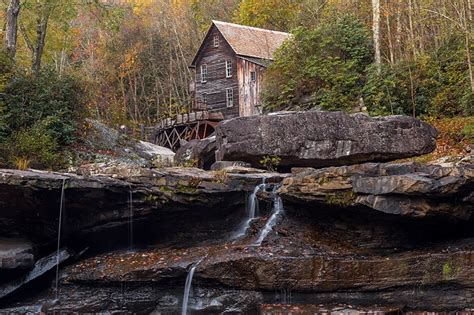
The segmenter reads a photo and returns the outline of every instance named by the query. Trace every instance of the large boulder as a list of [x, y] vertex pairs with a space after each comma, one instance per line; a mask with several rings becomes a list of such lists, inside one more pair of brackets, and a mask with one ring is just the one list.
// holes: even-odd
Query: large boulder
[[310, 112], [283, 112], [270, 115], [243, 117], [233, 119], [223, 122], [217, 129], [217, 142], [218, 150], [216, 154], [217, 160], [250, 162], [253, 166], [261, 166], [261, 160], [267, 157], [279, 157], [279, 165], [285, 168], [298, 166], [315, 167], [335, 166], [374, 161], [388, 161], [431, 153], [436, 147], [437, 130], [428, 124], [415, 118], [404, 116], [370, 117], [363, 114], [350, 115], [342, 112]]
[[181, 165], [196, 166], [203, 169], [209, 170], [214, 162], [216, 161], [215, 157], [216, 145], [216, 137], [212, 136], [201, 140], [195, 139], [188, 142], [179, 148], [175, 156], [175, 161], [177, 165]]

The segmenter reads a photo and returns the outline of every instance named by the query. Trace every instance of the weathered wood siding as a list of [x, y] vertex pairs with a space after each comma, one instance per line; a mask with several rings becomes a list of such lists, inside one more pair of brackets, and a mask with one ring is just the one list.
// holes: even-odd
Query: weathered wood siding
[[[225, 40], [215, 26], [206, 38], [203, 46], [196, 61], [195, 76], [195, 103], [197, 108], [202, 109], [206, 109], [210, 111], [222, 111], [225, 118], [237, 117], [239, 113], [237, 67], [237, 59], [235, 54], [231, 47]], [[234, 96], [234, 103], [232, 107], [227, 107], [226, 98], [226, 88], [232, 88]], [[207, 82], [201, 83], [201, 65], [207, 64]], [[232, 77], [226, 78], [226, 60], [232, 61]], [[219, 36], [219, 47], [214, 47], [214, 35]], [[207, 103], [203, 103], [204, 97], [206, 93]]]
[[[263, 77], [264, 67], [242, 58], [238, 58], [237, 63], [237, 72], [239, 91], [239, 116], [249, 116], [259, 114], [260, 99], [261, 85]], [[256, 77], [255, 81], [251, 81], [251, 73], [255, 71]]]

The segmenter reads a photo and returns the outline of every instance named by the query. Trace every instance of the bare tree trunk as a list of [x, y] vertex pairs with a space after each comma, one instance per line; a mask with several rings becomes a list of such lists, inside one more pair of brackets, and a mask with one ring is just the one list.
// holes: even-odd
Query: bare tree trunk
[[396, 46], [397, 50], [398, 58], [401, 58], [402, 54], [402, 41], [401, 37], [402, 33], [401, 12], [401, 4], [399, 1], [401, 0], [397, 0], [397, 7], [396, 26]]
[[381, 66], [380, 33], [380, 0], [372, 0], [372, 4], [373, 20], [372, 22], [373, 36], [375, 55], [374, 55], [376, 67], [377, 67], [377, 71], [380, 75], [381, 71]]
[[409, 8], [408, 19], [409, 23], [410, 43], [412, 49], [413, 57], [416, 60], [417, 52], [415, 40], [414, 28], [413, 17], [413, 5], [412, 0], [408, 0], [408, 5], [409, 3], [408, 10]]
[[465, 40], [466, 58], [468, 66], [469, 75], [471, 86], [471, 90], [474, 94], [474, 77], [472, 61], [471, 54], [471, 45], [470, 36], [472, 25], [472, 6], [470, 0], [466, 0], [466, 4], [465, 5], [464, 0], [462, 0], [463, 18], [464, 22]]
[[389, 1], [385, 0], [385, 8], [386, 12], [385, 14], [386, 18], [387, 30], [387, 35], [389, 47], [390, 62], [393, 66], [395, 60], [394, 53], [394, 49], [392, 39], [392, 35], [390, 19], [390, 13], [388, 10], [388, 2]]
[[415, 93], [414, 82], [412, 74], [411, 67], [410, 66], [408, 67], [409, 71], [410, 83], [410, 87], [412, 106], [412, 116], [415, 117], [416, 117], [416, 104]]
[[18, 18], [20, 11], [20, 0], [11, 0], [7, 12], [6, 20], [6, 24], [5, 39], [4, 37], [6, 51], [9, 56], [13, 59], [15, 58], [17, 42]]
[[42, 16], [40, 15], [37, 20], [37, 29], [36, 33], [37, 35], [36, 46], [34, 47], [32, 65], [32, 69], [35, 74], [38, 74], [41, 69], [41, 65], [44, 49], [47, 31], [49, 16], [49, 14]]

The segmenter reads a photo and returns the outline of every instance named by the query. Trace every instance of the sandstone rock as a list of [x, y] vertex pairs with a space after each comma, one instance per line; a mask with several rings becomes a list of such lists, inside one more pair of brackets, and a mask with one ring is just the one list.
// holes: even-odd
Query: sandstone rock
[[373, 161], [387, 161], [431, 153], [435, 148], [436, 129], [417, 119], [404, 116], [393, 116], [373, 118], [362, 114], [349, 115], [341, 112], [311, 112], [287, 112], [270, 115], [235, 118], [224, 122], [217, 127], [217, 160], [236, 161], [243, 161], [251, 163], [255, 167], [259, 167], [262, 159], [267, 156], [280, 158], [280, 167], [293, 167], [297, 166], [316, 167], [335, 166]]
[[[122, 170], [115, 170], [106, 175], [83, 176], [72, 174], [35, 171], [0, 170], [0, 235], [9, 236], [21, 234], [38, 242], [42, 242], [55, 239], [57, 232], [57, 222], [62, 186], [65, 185], [66, 207], [67, 214], [64, 220], [64, 233], [70, 235], [85, 234], [129, 225], [130, 217], [130, 193], [132, 194], [133, 216], [135, 220], [154, 219], [161, 218], [158, 223], [169, 227], [184, 228], [195, 223], [196, 216], [205, 219], [207, 211], [211, 212], [221, 208], [228, 209], [221, 214], [229, 216], [228, 225], [239, 219], [238, 212], [246, 202], [245, 195], [261, 182], [264, 177], [271, 181], [281, 181], [282, 174], [261, 172], [241, 174], [209, 172], [194, 168], [167, 168], [156, 170], [141, 168], [126, 169]], [[165, 217], [171, 220], [183, 220], [181, 225], [166, 225]], [[218, 225], [208, 229], [225, 231], [226, 226]], [[209, 222], [210, 225], [215, 224], [214, 220]], [[168, 230], [171, 236], [174, 231]], [[128, 234], [121, 233], [125, 238]]]
[[458, 166], [422, 165], [415, 163], [394, 164], [372, 163], [365, 164], [317, 169], [296, 169], [290, 177], [285, 178], [280, 192], [286, 200], [301, 203], [318, 203], [340, 207], [354, 207], [362, 205], [378, 211], [390, 214], [413, 217], [430, 217], [437, 216], [468, 220], [474, 211], [474, 205], [472, 201], [472, 192], [474, 188], [473, 165], [459, 164]]
[[181, 146], [176, 153], [175, 160], [176, 164], [179, 165], [194, 163], [197, 165], [192, 165], [204, 169], [209, 170], [211, 166], [215, 161], [216, 141], [216, 137], [212, 136], [201, 140], [192, 140]]

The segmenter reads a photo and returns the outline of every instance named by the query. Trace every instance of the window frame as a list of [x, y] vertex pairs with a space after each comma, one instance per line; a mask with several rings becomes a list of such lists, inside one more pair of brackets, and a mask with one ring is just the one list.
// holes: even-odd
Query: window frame
[[226, 60], [225, 63], [226, 78], [232, 78], [233, 74], [233, 67], [232, 60]]
[[234, 93], [233, 88], [226, 88], [225, 90], [226, 102], [226, 106], [229, 108], [234, 106]]
[[252, 82], [256, 82], [257, 78], [257, 76], [256, 71], [251, 71], [250, 74], [250, 81]]
[[205, 106], [206, 105], [208, 104], [208, 94], [206, 93], [202, 93], [202, 102]]
[[220, 40], [218, 35], [217, 34], [213, 36], [213, 44], [214, 48], [218, 48], [220, 44]]
[[208, 69], [207, 64], [201, 64], [200, 69], [201, 83], [206, 83], [208, 79]]

